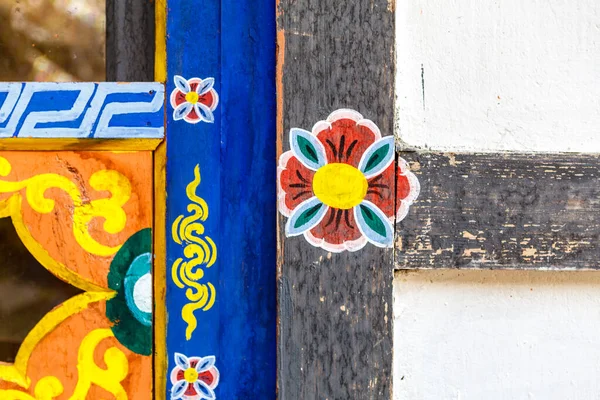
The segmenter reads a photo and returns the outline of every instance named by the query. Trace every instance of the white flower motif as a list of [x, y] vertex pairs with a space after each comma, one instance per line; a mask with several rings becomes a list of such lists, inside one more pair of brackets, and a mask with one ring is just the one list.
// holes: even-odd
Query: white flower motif
[[215, 400], [216, 396], [214, 389], [218, 386], [219, 380], [219, 372], [215, 365], [216, 360], [215, 356], [199, 357], [188, 357], [180, 353], [175, 353], [174, 358], [176, 364], [171, 373], [170, 378], [173, 385], [171, 391], [171, 400], [183, 399], [184, 400]]
[[187, 80], [181, 76], [175, 74], [174, 78], [175, 88], [171, 93], [170, 100], [171, 105], [174, 109], [173, 114], [173, 119], [177, 121], [182, 119], [189, 123], [195, 124], [201, 121], [213, 123], [215, 118], [213, 112], [217, 107], [219, 100], [218, 94], [213, 87], [215, 82], [214, 78], [210, 77], [205, 79], [193, 78]]

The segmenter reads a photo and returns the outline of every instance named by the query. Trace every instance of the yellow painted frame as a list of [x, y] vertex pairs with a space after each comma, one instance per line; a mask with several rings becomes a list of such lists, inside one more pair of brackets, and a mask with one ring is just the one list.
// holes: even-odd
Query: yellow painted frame
[[[154, 369], [154, 399], [159, 400], [166, 400], [167, 376], [166, 326], [167, 322], [166, 301], [166, 220], [166, 134], [165, 141], [161, 142], [154, 152], [154, 222], [153, 226], [154, 252], [155, 256], [153, 273], [154, 279]], [[167, 12], [167, 0], [155, 0], [155, 81], [166, 83], [167, 75], [166, 32]]]

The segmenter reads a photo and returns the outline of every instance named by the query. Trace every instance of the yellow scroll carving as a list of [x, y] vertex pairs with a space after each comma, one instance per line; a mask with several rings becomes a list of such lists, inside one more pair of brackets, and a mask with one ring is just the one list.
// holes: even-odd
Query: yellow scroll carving
[[94, 361], [94, 351], [101, 341], [107, 338], [114, 336], [111, 329], [98, 329], [89, 333], [83, 340], [78, 353], [78, 363], [79, 379], [74, 392], [69, 400], [85, 400], [92, 385], [94, 384], [104, 389], [115, 396], [116, 400], [127, 400], [128, 396], [121, 383], [127, 377], [128, 371], [128, 361], [124, 353], [116, 347], [112, 347], [107, 350], [104, 355], [104, 360], [106, 364], [106, 369], [99, 368]]
[[204, 234], [204, 225], [201, 223], [207, 220], [209, 211], [207, 202], [197, 195], [196, 191], [201, 181], [200, 170], [198, 164], [194, 171], [194, 180], [187, 185], [186, 190], [187, 196], [191, 202], [187, 207], [188, 215], [179, 215], [172, 224], [172, 237], [175, 242], [184, 246], [184, 257], [176, 259], [172, 266], [171, 275], [174, 283], [181, 289], [187, 288], [185, 293], [187, 298], [190, 302], [182, 308], [182, 319], [187, 323], [186, 338], [189, 341], [197, 326], [197, 320], [194, 312], [199, 309], [207, 311], [214, 305], [216, 298], [216, 289], [210, 282], [204, 283], [198, 283], [205, 276], [202, 267], [210, 268], [215, 262], [217, 257], [217, 247], [213, 240]]
[[6, 365], [0, 364], [0, 378], [7, 381], [14, 383], [24, 388], [28, 388], [30, 384], [30, 380], [27, 376], [27, 372], [28, 362], [32, 352], [37, 345], [47, 334], [51, 332], [61, 323], [71, 316], [89, 307], [90, 304], [103, 300], [107, 300], [115, 296], [116, 292], [100, 292], [98, 293], [84, 293], [76, 296], [66, 301], [45, 315], [25, 338], [18, 351], [14, 364], [10, 365]]
[[[89, 253], [101, 256], [110, 256], [119, 250], [120, 246], [111, 247], [100, 244], [89, 234], [88, 225], [96, 217], [104, 218], [104, 230], [112, 235], [125, 229], [127, 219], [123, 206], [131, 196], [131, 185], [128, 179], [117, 171], [103, 170], [95, 173], [90, 177], [89, 184], [94, 190], [110, 192], [110, 197], [91, 201], [85, 198], [77, 184], [66, 177], [51, 173], [37, 175], [21, 181], [12, 181], [0, 180], [0, 193], [13, 193], [9, 198], [0, 201], [0, 218], [10, 217], [19, 237], [27, 248], [42, 265], [58, 277], [85, 292], [66, 301], [44, 316], [29, 333], [19, 348], [14, 364], [10, 365], [0, 363], [0, 379], [17, 385], [25, 389], [29, 389], [31, 382], [27, 374], [29, 360], [33, 351], [40, 341], [66, 319], [88, 308], [90, 304], [111, 299], [117, 294], [113, 290], [99, 286], [84, 278], [54, 259], [32, 235], [24, 222], [21, 209], [23, 201], [27, 201], [34, 211], [44, 214], [52, 212], [55, 206], [55, 201], [44, 196], [47, 189], [58, 188], [67, 193], [73, 202], [73, 233], [78, 244]], [[109, 349], [104, 357], [108, 366], [110, 362], [112, 367], [107, 370], [94, 369], [90, 364], [81, 361], [85, 350], [97, 345], [98, 336], [90, 336], [89, 334], [80, 350], [80, 379], [74, 399], [84, 398], [91, 384], [97, 384], [122, 397], [119, 383], [123, 378], [116, 380], [123, 372], [123, 363], [124, 355], [116, 348]], [[63, 386], [57, 378], [49, 376], [40, 380], [34, 388], [35, 397], [18, 390], [0, 390], [0, 399], [29, 400], [51, 400], [63, 393]], [[6, 158], [0, 157], [0, 177], [7, 177], [11, 171], [11, 165]], [[113, 383], [98, 382], [102, 377], [108, 377]]]
[[34, 390], [35, 397], [23, 392], [15, 390], [0, 390], [0, 395], [3, 400], [52, 400], [63, 393], [64, 388], [61, 382], [56, 377], [51, 376], [40, 379]]
[[[128, 396], [121, 383], [127, 376], [129, 367], [127, 358], [123, 352], [116, 347], [111, 347], [104, 353], [104, 360], [106, 364], [106, 369], [101, 368], [96, 365], [94, 359], [94, 353], [97, 347], [103, 340], [113, 336], [111, 329], [96, 329], [88, 334], [81, 343], [78, 354], [78, 367], [79, 378], [73, 394], [68, 400], [85, 400], [92, 385], [97, 385], [115, 396], [115, 400], [127, 400]], [[0, 399], [5, 400], [52, 400], [63, 393], [64, 388], [61, 382], [54, 376], [48, 376], [41, 379], [37, 384], [34, 391], [35, 398], [29, 394], [16, 390], [0, 390]]]
[[[89, 234], [88, 225], [93, 218], [101, 217], [105, 219], [103, 227], [107, 233], [114, 234], [125, 229], [126, 215], [122, 207], [129, 199], [131, 195], [131, 185], [128, 179], [117, 171], [102, 170], [93, 174], [90, 178], [90, 186], [97, 191], [107, 191], [112, 194], [109, 198], [86, 201], [76, 184], [65, 176], [51, 173], [36, 175], [22, 181], [6, 181], [0, 180], [0, 193], [11, 193], [26, 189], [25, 197], [32, 209], [39, 213], [47, 214], [53, 211], [55, 204], [54, 200], [46, 198], [44, 194], [49, 188], [58, 188], [66, 192], [71, 198], [73, 202], [73, 233], [78, 244], [89, 253], [101, 256], [109, 256], [115, 254], [121, 246], [108, 247], [99, 243]], [[11, 166], [6, 158], [0, 157], [0, 176], [6, 177], [10, 174]]]

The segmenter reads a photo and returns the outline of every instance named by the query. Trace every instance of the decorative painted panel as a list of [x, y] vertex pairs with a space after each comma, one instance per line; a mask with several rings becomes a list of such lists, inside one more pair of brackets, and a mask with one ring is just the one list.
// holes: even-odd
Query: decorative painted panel
[[164, 85], [157, 83], [32, 83], [0, 83], [0, 138], [19, 137], [56, 138], [162, 138], [164, 134]]
[[275, 3], [249, 0], [226, 0], [210, 1], [202, 5], [200, 15], [197, 3], [169, 0], [167, 4], [167, 93], [170, 97], [167, 112], [166, 164], [167, 210], [166, 266], [167, 270], [166, 303], [167, 316], [166, 359], [163, 371], [158, 371], [159, 395], [171, 399], [276, 399], [276, 349], [275, 236], [276, 232], [275, 97]]
[[41, 265], [55, 276], [77, 289], [80, 293], [68, 299], [43, 316], [22, 342], [13, 363], [0, 363], [0, 399], [22, 400], [97, 399], [106, 397], [151, 400], [152, 364], [152, 274], [152, 154], [148, 152], [70, 152], [66, 151], [28, 152], [0, 152], [0, 218], [10, 219], [20, 240]]

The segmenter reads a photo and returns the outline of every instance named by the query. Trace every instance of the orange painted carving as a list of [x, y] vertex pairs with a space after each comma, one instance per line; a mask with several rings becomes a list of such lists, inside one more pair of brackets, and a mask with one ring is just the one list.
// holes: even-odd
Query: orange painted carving
[[73, 399], [151, 399], [151, 297], [151, 284], [150, 265], [151, 261], [152, 185], [152, 156], [150, 152], [58, 152], [0, 152], [0, 218], [11, 218], [19, 236], [27, 248], [47, 270], [84, 292], [66, 301], [47, 314], [32, 330], [22, 344], [14, 364], [0, 364], [0, 399], [52, 400]]

